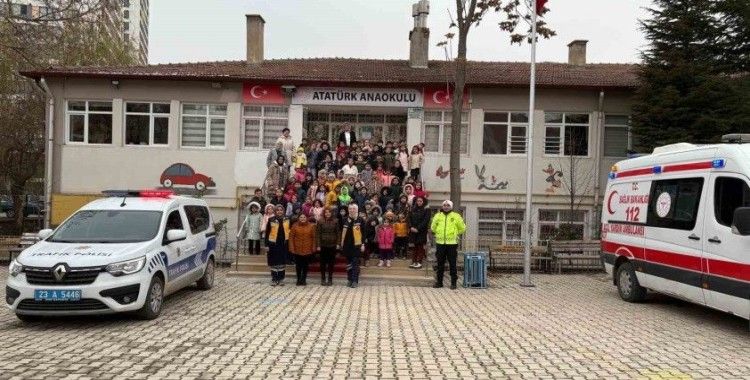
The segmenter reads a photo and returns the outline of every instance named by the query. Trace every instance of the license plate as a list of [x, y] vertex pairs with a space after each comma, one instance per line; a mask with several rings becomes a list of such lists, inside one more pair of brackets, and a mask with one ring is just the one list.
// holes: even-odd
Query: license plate
[[81, 290], [71, 290], [49, 289], [37, 289], [34, 293], [34, 297], [36, 301], [79, 301], [81, 298]]

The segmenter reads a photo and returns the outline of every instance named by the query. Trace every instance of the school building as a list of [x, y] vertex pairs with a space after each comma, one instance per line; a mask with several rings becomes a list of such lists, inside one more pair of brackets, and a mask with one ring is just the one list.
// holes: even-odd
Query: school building
[[[445, 80], [453, 76], [452, 62], [427, 59], [430, 31], [425, 25], [426, 10], [414, 7], [415, 26], [409, 34], [410, 59], [400, 60], [360, 59], [350, 58], [264, 59], [264, 19], [258, 15], [247, 15], [247, 60], [120, 67], [53, 67], [22, 72], [52, 93], [48, 109], [48, 170], [52, 226], [57, 224], [103, 190], [169, 187], [185, 193], [200, 192], [212, 208], [216, 220], [227, 220], [231, 240], [236, 229], [243, 197], [262, 184], [266, 171], [266, 156], [284, 127], [289, 127], [295, 143], [304, 137], [334, 141], [343, 123], [352, 124], [359, 140], [406, 141], [409, 147], [424, 141], [427, 156], [422, 173], [434, 207], [449, 194], [448, 171], [452, 96]], [[631, 143], [629, 129], [630, 99], [637, 84], [636, 67], [629, 64], [586, 64], [586, 41], [571, 41], [567, 63], [538, 63], [533, 152], [527, 152], [529, 63], [519, 62], [468, 62], [466, 101], [462, 115], [461, 165], [464, 214], [468, 225], [466, 242], [476, 242], [479, 237], [510, 242], [522, 240], [526, 175], [534, 176], [532, 220], [537, 241], [542, 242], [564, 221], [572, 218], [576, 227], [585, 238], [596, 236], [598, 206], [610, 164], [625, 157]], [[526, 154], [534, 154], [535, 165], [531, 174], [526, 171]], [[575, 196], [571, 214], [571, 187]]]

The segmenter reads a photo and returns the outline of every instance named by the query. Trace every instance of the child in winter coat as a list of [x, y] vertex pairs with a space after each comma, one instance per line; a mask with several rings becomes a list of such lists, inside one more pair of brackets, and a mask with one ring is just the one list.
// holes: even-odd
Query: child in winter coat
[[371, 209], [366, 220], [366, 224], [364, 229], [365, 241], [365, 251], [363, 255], [363, 266], [366, 266], [372, 254], [378, 251], [377, 236], [377, 229], [381, 222], [380, 220], [381, 210], [379, 206], [375, 205]]
[[409, 229], [405, 213], [398, 214], [398, 221], [394, 225], [395, 238], [394, 245], [394, 252], [395, 256], [404, 259], [406, 258], [407, 254], [409, 238]]
[[274, 215], [275, 206], [272, 204], [267, 204], [265, 207], [264, 213], [262, 217], [260, 230], [262, 235], [263, 234], [265, 233], [265, 229], [269, 219], [273, 217]]
[[393, 248], [395, 236], [393, 225], [390, 222], [390, 218], [386, 217], [381, 225], [377, 229], [377, 236], [380, 260], [378, 264], [379, 268], [385, 266], [390, 268], [394, 255]]
[[303, 180], [304, 178], [304, 174], [306, 171], [307, 161], [307, 157], [303, 147], [301, 146], [297, 148], [296, 153], [292, 159], [294, 166], [295, 169], [303, 169]]
[[318, 199], [317, 199], [313, 201], [312, 205], [311, 216], [314, 222], [316, 223], [322, 220], [323, 214], [325, 208], [322, 201]]
[[245, 233], [245, 237], [248, 243], [247, 250], [247, 254], [253, 253], [259, 256], [260, 252], [261, 230], [261, 225], [263, 217], [260, 213], [260, 204], [256, 202], [251, 202], [248, 207], [249, 213], [245, 218], [237, 236], [239, 238], [244, 231]]

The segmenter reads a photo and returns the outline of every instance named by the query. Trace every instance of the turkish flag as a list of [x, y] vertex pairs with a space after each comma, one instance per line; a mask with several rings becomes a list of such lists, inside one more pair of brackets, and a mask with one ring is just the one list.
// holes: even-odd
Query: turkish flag
[[[424, 90], [424, 108], [433, 108], [450, 109], [452, 106], [453, 96], [453, 89], [446, 86], [441, 86], [437, 87], [426, 87]], [[463, 105], [462, 109], [468, 109], [469, 103], [468, 104], [469, 98], [468, 88], [464, 87]]]
[[536, 10], [538, 15], [542, 15], [542, 12], [544, 7], [548, 0], [536, 0]]
[[285, 99], [282, 93], [281, 86], [279, 85], [271, 85], [248, 83], [243, 83], [243, 103], [248, 104], [285, 104]]

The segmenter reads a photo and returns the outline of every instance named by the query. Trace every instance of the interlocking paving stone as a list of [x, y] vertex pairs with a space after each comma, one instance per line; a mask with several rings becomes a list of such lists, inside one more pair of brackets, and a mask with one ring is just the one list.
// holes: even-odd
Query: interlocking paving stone
[[[534, 275], [535, 288], [519, 288], [520, 276], [493, 273], [488, 290], [457, 290], [363, 282], [358, 289], [346, 288], [341, 280], [334, 287], [306, 286], [270, 287], [267, 280], [226, 277], [221, 269], [214, 289], [204, 293], [191, 287], [168, 298], [161, 318], [145, 322], [125, 316], [55, 318], [25, 325], [8, 312], [0, 313], [0, 379], [20, 378], [93, 379], [110, 378], [331, 378], [454, 379], [538, 378], [623, 379], [750, 378], [750, 336], [746, 320], [662, 296], [653, 296], [644, 304], [630, 304], [620, 300], [614, 287], [601, 275]], [[2, 268], [0, 277], [7, 277], [7, 269]]]

